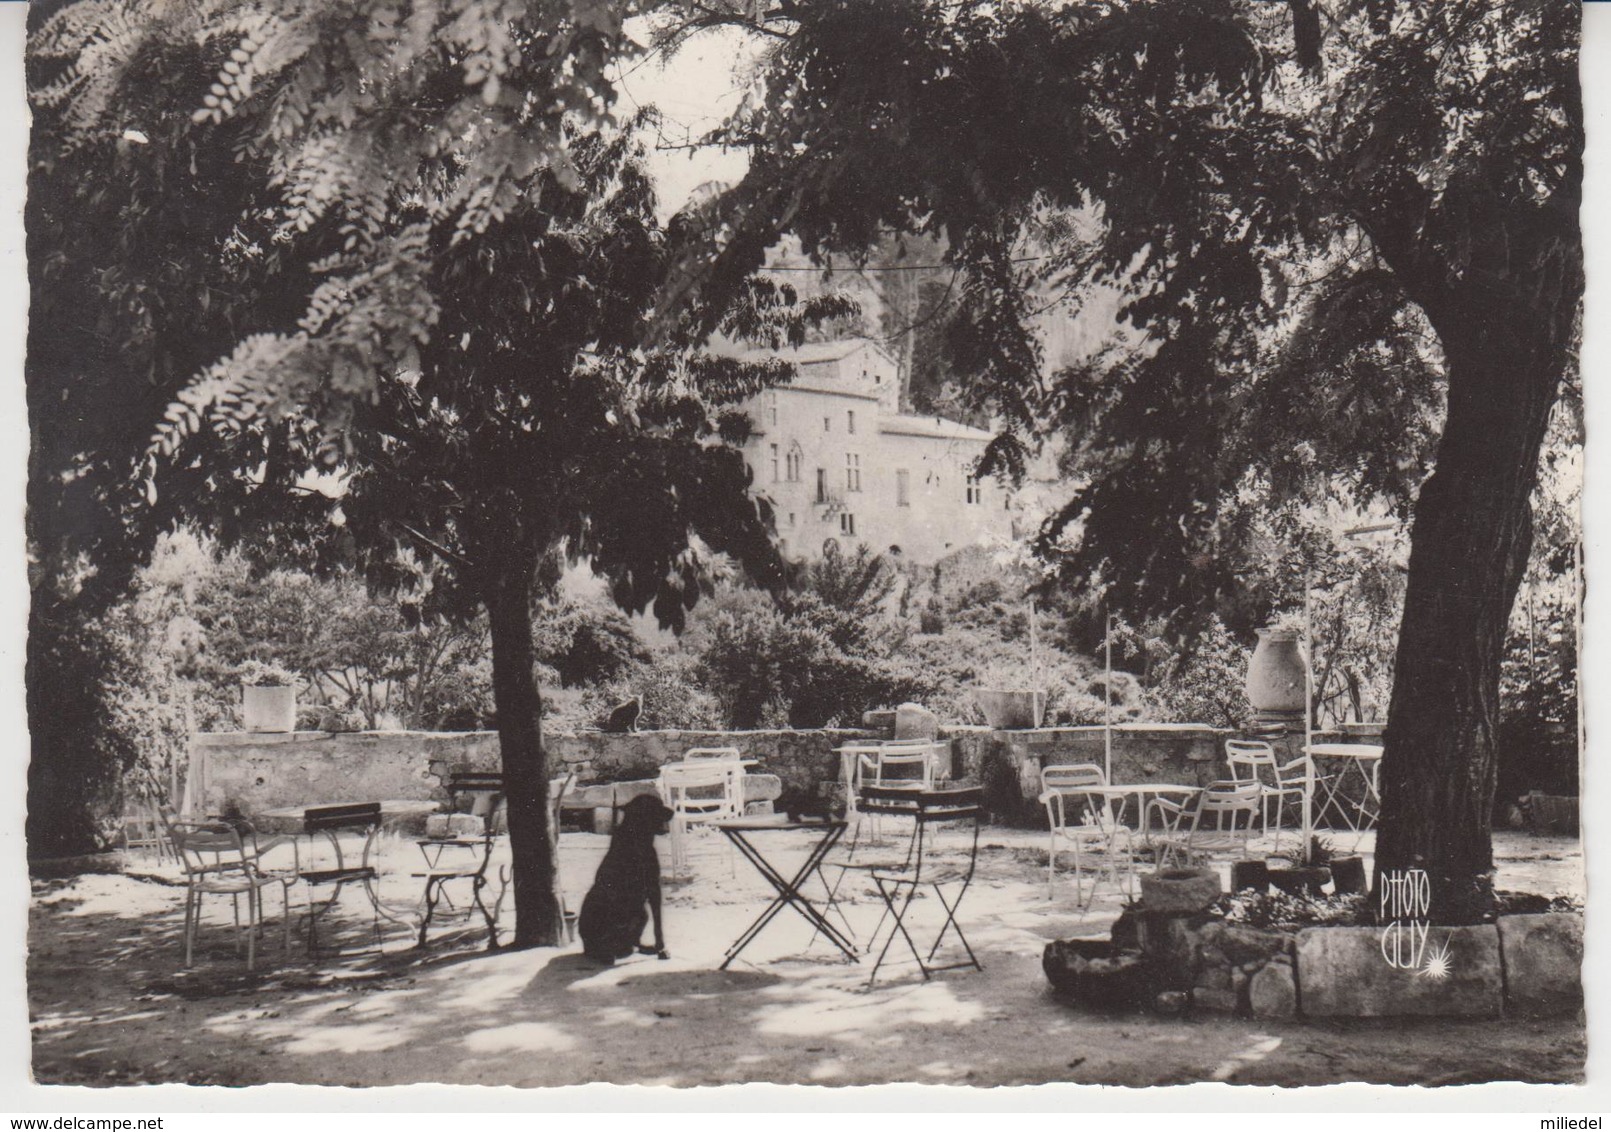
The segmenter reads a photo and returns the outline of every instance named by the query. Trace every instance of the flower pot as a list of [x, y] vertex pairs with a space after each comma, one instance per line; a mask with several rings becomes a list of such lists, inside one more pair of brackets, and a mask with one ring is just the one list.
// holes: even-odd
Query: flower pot
[[247, 686], [242, 687], [242, 709], [244, 729], [249, 732], [276, 733], [287, 733], [295, 730], [296, 720], [295, 688], [284, 686]]
[[1249, 665], [1245, 691], [1250, 704], [1257, 713], [1302, 713], [1305, 709], [1305, 665], [1298, 632], [1294, 630], [1269, 628], [1258, 631], [1259, 641]]
[[985, 716], [989, 726], [997, 730], [1018, 729], [1032, 729], [1040, 726], [1045, 706], [1045, 693], [1040, 691], [1016, 690], [976, 690], [974, 694], [975, 701]]

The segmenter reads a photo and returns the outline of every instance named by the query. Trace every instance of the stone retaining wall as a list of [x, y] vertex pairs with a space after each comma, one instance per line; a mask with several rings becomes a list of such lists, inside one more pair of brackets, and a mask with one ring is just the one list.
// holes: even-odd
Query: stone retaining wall
[[[214, 813], [231, 804], [245, 811], [356, 798], [441, 799], [443, 779], [454, 770], [496, 770], [500, 762], [496, 733], [355, 732], [351, 733], [296, 732], [287, 734], [235, 733], [196, 735], [192, 750], [201, 807]], [[885, 736], [865, 729], [754, 731], [651, 731], [627, 734], [581, 733], [546, 737], [556, 774], [574, 768], [582, 782], [614, 782], [653, 778], [661, 764], [681, 759], [689, 748], [733, 746], [760, 764], [754, 769], [779, 776], [785, 793], [812, 793], [818, 784], [839, 780], [839, 745]], [[983, 727], [941, 726], [939, 739], [947, 745], [950, 778], [984, 784], [994, 821], [1040, 829], [1046, 819], [1038, 802], [1040, 769], [1049, 764], [1104, 763], [1104, 732], [1097, 726], [998, 731]], [[1112, 728], [1112, 765], [1114, 781], [1202, 784], [1224, 776], [1223, 740], [1234, 733], [1202, 725], [1122, 725]], [[1316, 733], [1318, 741], [1338, 738]]]
[[[1499, 917], [1496, 924], [1455, 927], [1432, 926], [1398, 933], [1391, 927], [1320, 926], [1289, 932], [1230, 924], [1206, 914], [1149, 917], [1139, 910], [1122, 915], [1111, 936], [1116, 948], [1142, 951], [1154, 962], [1151, 990], [1202, 1011], [1268, 1018], [1540, 1016], [1574, 1011], [1582, 1007], [1583, 915], [1576, 913], [1514, 914]], [[1054, 943], [1048, 947], [1049, 976], [1065, 958]], [[1435, 955], [1440, 959], [1435, 975], [1428, 972], [1428, 960]]]

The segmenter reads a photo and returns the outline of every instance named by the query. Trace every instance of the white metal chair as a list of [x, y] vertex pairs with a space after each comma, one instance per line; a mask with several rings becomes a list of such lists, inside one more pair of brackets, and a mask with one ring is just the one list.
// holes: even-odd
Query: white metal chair
[[929, 791], [934, 788], [938, 770], [934, 742], [924, 739], [885, 741], [872, 756], [872, 774], [863, 776], [862, 784], [883, 787], [911, 787]]
[[658, 788], [661, 798], [673, 812], [670, 827], [673, 874], [682, 876], [687, 867], [686, 838], [689, 828], [723, 819], [741, 816], [744, 809], [744, 768], [738, 759], [699, 759], [691, 763], [665, 765], [661, 767]]
[[1258, 783], [1264, 788], [1261, 805], [1262, 833], [1267, 836], [1270, 831], [1270, 811], [1273, 802], [1276, 818], [1274, 850], [1279, 850], [1284, 804], [1288, 798], [1297, 798], [1300, 805], [1306, 789], [1305, 778], [1306, 771], [1311, 784], [1320, 782], [1311, 759], [1305, 755], [1284, 764], [1278, 762], [1272, 744], [1262, 741], [1230, 739], [1225, 742], [1226, 759], [1231, 781], [1239, 783]]
[[[1104, 875], [1116, 883], [1122, 878], [1124, 894], [1130, 895], [1133, 888], [1133, 831], [1120, 820], [1123, 800], [1098, 792], [1109, 785], [1103, 769], [1093, 764], [1045, 766], [1041, 774], [1042, 791], [1039, 800], [1046, 806], [1050, 832], [1048, 870], [1048, 899], [1053, 899], [1058, 852], [1069, 848], [1074, 854], [1076, 904], [1082, 908], [1090, 906]], [[1087, 861], [1098, 865], [1089, 894], [1084, 892], [1083, 877]]]
[[[261, 890], [279, 885], [282, 893], [285, 950], [290, 948], [289, 888], [296, 881], [300, 858], [293, 839], [276, 838], [260, 845], [248, 826], [245, 831], [220, 822], [186, 820], [159, 810], [172, 850], [184, 869], [187, 883], [184, 916], [184, 966], [190, 967], [198, 928], [203, 895], [229, 895], [232, 899], [237, 952], [241, 934], [241, 896], [246, 898], [246, 959], [248, 972], [254, 968], [257, 936], [263, 919]], [[290, 872], [268, 871], [261, 868], [261, 854], [279, 844], [290, 844], [298, 858]]]
[[[1188, 865], [1216, 854], [1236, 852], [1245, 857], [1255, 822], [1260, 819], [1264, 787], [1258, 782], [1217, 781], [1208, 785], [1191, 801], [1183, 803], [1164, 798], [1154, 799], [1149, 805], [1149, 812], [1155, 810], [1164, 817], [1165, 835], [1155, 840], [1161, 866], [1171, 861], [1180, 861]], [[1213, 818], [1211, 827], [1204, 819]]]

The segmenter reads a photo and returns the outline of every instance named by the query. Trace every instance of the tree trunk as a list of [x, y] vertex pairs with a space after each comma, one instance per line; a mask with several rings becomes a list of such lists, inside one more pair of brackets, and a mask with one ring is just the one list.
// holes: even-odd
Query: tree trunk
[[1468, 300], [1457, 316], [1430, 310], [1448, 360], [1449, 406], [1434, 473], [1425, 483], [1416, 502], [1407, 585], [1380, 775], [1382, 806], [1376, 851], [1377, 884], [1391, 871], [1424, 868], [1431, 882], [1431, 920], [1444, 924], [1479, 923], [1493, 908], [1491, 816], [1496, 777], [1495, 748], [1500, 667], [1510, 615], [1532, 544], [1531, 494], [1536, 484], [1540, 448], [1566, 359], [1562, 335], [1517, 326], [1528, 314]]
[[532, 567], [517, 565], [504, 569], [489, 587], [486, 599], [491, 635], [494, 698], [504, 780], [516, 918], [514, 947], [555, 946], [563, 941], [562, 913], [556, 887], [554, 835], [549, 822], [548, 777], [540, 727], [541, 697], [533, 674], [534, 662], [531, 609]]

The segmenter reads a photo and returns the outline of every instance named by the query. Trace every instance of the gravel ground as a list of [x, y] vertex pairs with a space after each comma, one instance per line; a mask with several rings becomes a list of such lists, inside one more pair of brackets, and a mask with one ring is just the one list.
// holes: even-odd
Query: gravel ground
[[[540, 1086], [602, 1082], [695, 1086], [757, 1081], [838, 1085], [909, 1082], [996, 1085], [1071, 1082], [1139, 1086], [1220, 1080], [1244, 1084], [1570, 1082], [1582, 1080], [1586, 1044], [1582, 1020], [1270, 1022], [1205, 1015], [1186, 1020], [1081, 1012], [1051, 997], [1040, 969], [1040, 951], [1051, 938], [1102, 934], [1119, 907], [1111, 892], [1082, 915], [1062, 885], [1056, 901], [1046, 899], [1043, 836], [992, 829], [984, 838], [979, 874], [963, 908], [963, 922], [985, 970], [949, 972], [924, 983], [909, 962], [890, 968], [867, 990], [868, 962], [848, 964], [786, 909], [727, 972], [716, 970], [727, 946], [764, 906], [768, 892], [755, 872], [714, 836], [694, 838], [691, 880], [667, 882], [666, 930], [671, 960], [637, 959], [601, 970], [572, 948], [488, 953], [482, 932], [452, 926], [418, 950], [401, 927], [390, 931], [384, 955], [308, 962], [300, 932], [287, 955], [272, 922], [258, 971], [248, 974], [231, 946], [227, 901], [208, 909], [198, 963], [180, 969], [181, 892], [147, 864], [144, 876], [95, 874], [34, 882], [27, 976], [37, 1082], [118, 1085], [137, 1083], [391, 1085], [424, 1082]], [[1502, 833], [1495, 837], [1501, 887], [1549, 893], [1584, 891], [1578, 842]], [[603, 837], [564, 835], [564, 882], [576, 905], [605, 846]], [[850, 923], [864, 940], [878, 918], [878, 900], [851, 874], [845, 894]], [[797, 861], [805, 846], [799, 835], [769, 832], [768, 852]], [[356, 894], [337, 910], [353, 939], [369, 929]], [[388, 900], [412, 898], [406, 863], [387, 889]], [[932, 900], [918, 911], [932, 933], [938, 907]]]

